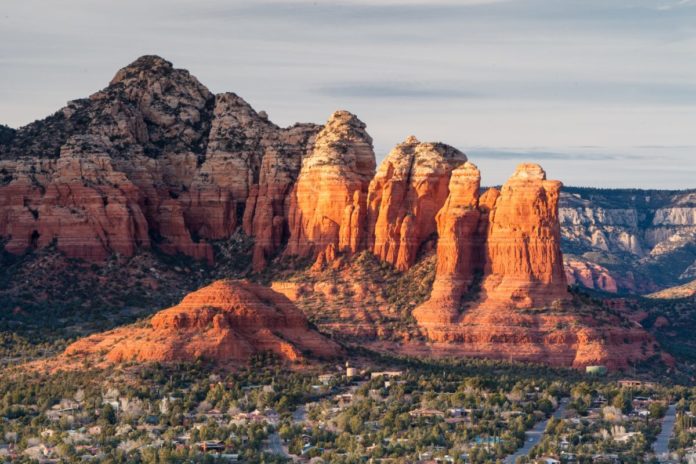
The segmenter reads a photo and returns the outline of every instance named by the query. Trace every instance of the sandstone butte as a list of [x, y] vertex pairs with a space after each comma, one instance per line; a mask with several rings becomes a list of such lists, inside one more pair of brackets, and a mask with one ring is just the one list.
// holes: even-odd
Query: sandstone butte
[[[66, 256], [99, 262], [114, 253], [127, 256], [152, 247], [213, 262], [212, 240], [224, 240], [239, 230], [254, 238], [252, 269], [259, 271], [278, 255], [295, 256], [313, 261], [315, 271], [366, 249], [402, 272], [415, 264], [419, 251], [437, 241], [437, 270], [430, 298], [413, 312], [419, 327], [432, 344], [448, 343], [447, 351], [464, 355], [499, 356], [577, 366], [595, 363], [621, 367], [631, 360], [648, 358], [654, 351], [653, 341], [642, 329], [622, 327], [619, 319], [594, 323], [566, 310], [569, 297], [560, 246], [558, 199], [561, 182], [548, 180], [539, 165], [523, 164], [500, 190], [490, 189], [479, 196], [480, 174], [461, 151], [440, 143], [421, 143], [412, 136], [393, 150], [375, 173], [375, 153], [364, 123], [348, 111], [336, 111], [324, 126], [300, 124], [281, 129], [232, 92], [214, 95], [187, 72], [156, 56], [144, 56], [117, 72], [109, 86], [85, 99], [75, 100], [53, 115], [5, 135], [0, 143], [0, 234], [9, 253], [53, 245]], [[109, 348], [110, 360], [178, 357], [221, 349], [227, 354], [246, 353], [253, 344], [209, 346], [195, 331], [220, 337], [233, 332], [224, 325], [227, 316], [205, 310], [195, 312], [214, 326], [165, 324], [167, 316], [156, 316], [152, 327], [128, 329], [140, 331], [147, 343], [140, 347], [128, 343], [116, 345], [114, 336], [87, 339], [76, 346]], [[156, 343], [159, 328], [172, 335], [186, 332], [183, 342]], [[274, 339], [265, 328], [252, 332], [262, 346]], [[290, 347], [280, 344], [275, 347], [292, 358]], [[160, 314], [176, 314], [175, 307]]]
[[[499, 192], [492, 188], [478, 199], [480, 176], [475, 166], [467, 163], [451, 173], [450, 195], [437, 217], [438, 228], [437, 269], [430, 299], [414, 310], [413, 314], [432, 344], [411, 348], [417, 352], [438, 352], [443, 355], [452, 354], [535, 361], [577, 367], [597, 364], [615, 368], [624, 368], [631, 362], [644, 359], [657, 353], [657, 344], [641, 327], [622, 325], [622, 320], [614, 315], [601, 320], [565, 309], [569, 299], [560, 246], [560, 230], [558, 218], [558, 199], [561, 183], [547, 180], [545, 172], [536, 164], [521, 164]], [[463, 298], [470, 292], [475, 271], [481, 273], [481, 288], [468, 303]]]
[[352, 254], [363, 247], [365, 236], [366, 197], [369, 183], [375, 172], [375, 159], [371, 137], [367, 134], [364, 123], [347, 111], [336, 111], [317, 136], [311, 153], [302, 160], [302, 167], [290, 197], [289, 229], [290, 235], [285, 254], [319, 259], [319, 264], [335, 257], [337, 252]]
[[101, 367], [130, 361], [151, 362], [192, 361], [199, 359], [206, 359], [222, 367], [232, 367], [245, 363], [255, 353], [272, 352], [282, 360], [294, 363], [306, 361], [307, 356], [328, 359], [341, 355], [340, 347], [309, 327], [306, 317], [284, 296], [264, 286], [246, 281], [221, 280], [187, 295], [179, 304], [156, 313], [149, 321], [119, 328], [82, 339], [68, 346], [65, 352], [47, 366], [53, 369], [79, 368], [86, 359]]
[[412, 135], [392, 150], [382, 164], [370, 184], [367, 201], [368, 219], [368, 248], [379, 258], [393, 265], [399, 270], [404, 271], [414, 265], [419, 250], [424, 241], [436, 233], [436, 224], [435, 217], [447, 198], [449, 181], [452, 170], [467, 161], [466, 155], [454, 148], [440, 143], [421, 143]]

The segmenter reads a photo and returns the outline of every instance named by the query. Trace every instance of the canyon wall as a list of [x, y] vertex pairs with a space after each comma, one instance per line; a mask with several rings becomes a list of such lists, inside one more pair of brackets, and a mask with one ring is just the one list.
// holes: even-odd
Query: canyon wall
[[616, 190], [567, 187], [561, 194], [559, 212], [562, 234], [562, 243], [569, 280], [583, 286], [609, 292], [648, 293], [657, 290], [686, 283], [696, 278], [696, 191], [657, 191], [632, 189]]

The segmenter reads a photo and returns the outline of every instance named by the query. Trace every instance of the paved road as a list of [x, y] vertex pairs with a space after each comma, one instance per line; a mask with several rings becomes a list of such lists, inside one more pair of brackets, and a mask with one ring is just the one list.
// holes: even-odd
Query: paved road
[[298, 406], [294, 412], [293, 410], [292, 417], [294, 422], [304, 422], [306, 419], [306, 405], [302, 405]]
[[673, 434], [676, 421], [676, 405], [673, 404], [669, 406], [664, 418], [663, 417], [661, 431], [653, 444], [653, 449], [658, 459], [663, 460], [667, 459], [669, 454], [669, 440]]
[[[525, 432], [525, 444], [513, 454], [506, 457], [504, 461], [505, 464], [514, 464], [517, 458], [519, 457], [528, 455], [533, 447], [540, 442], [550, 418], [537, 423], [531, 430]], [[561, 418], [569, 402], [565, 397], [558, 408], [551, 417], [557, 418]]]
[[290, 458], [290, 455], [287, 453], [282, 444], [282, 441], [278, 433], [274, 433], [268, 436], [268, 448], [269, 452], [278, 455], [280, 455], [286, 458]]

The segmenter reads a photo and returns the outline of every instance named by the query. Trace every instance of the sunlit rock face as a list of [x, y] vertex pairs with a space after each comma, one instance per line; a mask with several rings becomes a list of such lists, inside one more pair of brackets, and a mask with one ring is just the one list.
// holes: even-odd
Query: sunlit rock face
[[484, 303], [497, 304], [512, 302], [517, 308], [545, 307], [568, 296], [560, 244], [560, 227], [558, 217], [558, 199], [562, 183], [546, 179], [546, 174], [540, 166], [533, 164], [521, 164], [513, 175], [503, 186], [489, 219], [490, 223], [487, 238], [487, 258], [483, 287]]
[[290, 234], [285, 254], [322, 260], [335, 257], [336, 252], [351, 254], [363, 248], [365, 243], [366, 200], [369, 183], [374, 174], [375, 162], [372, 140], [366, 131], [365, 126], [357, 117], [346, 111], [338, 111], [333, 114], [316, 138], [312, 152], [303, 161], [299, 176], [290, 196], [289, 225]]
[[207, 360], [223, 367], [243, 366], [252, 355], [269, 351], [285, 361], [294, 362], [305, 361], [307, 357], [330, 358], [340, 355], [341, 351], [338, 345], [309, 328], [306, 317], [284, 296], [266, 287], [246, 281], [226, 281], [219, 281], [189, 294], [177, 305], [159, 312], [147, 323], [134, 326], [129, 326], [90, 336], [71, 344], [59, 360], [68, 368], [77, 362], [103, 355], [102, 364], [113, 364], [133, 361], [142, 362], [161, 362]]
[[422, 143], [412, 136], [392, 150], [381, 165], [370, 185], [368, 196], [368, 247], [376, 256], [403, 271], [409, 268], [415, 263], [419, 249], [425, 240], [432, 238], [437, 229], [436, 216], [448, 197], [448, 186], [452, 170], [465, 163], [467, 159], [463, 153], [448, 145], [437, 143]]
[[471, 284], [476, 270], [481, 270], [483, 266], [481, 250], [485, 240], [480, 234], [479, 224], [482, 218], [482, 213], [479, 208], [480, 173], [474, 164], [468, 162], [452, 171], [449, 186], [449, 194], [443, 206], [437, 214], [437, 231], [438, 235], [436, 276], [434, 281], [430, 299], [414, 311], [414, 316], [422, 325], [454, 323], [459, 315], [460, 300]]

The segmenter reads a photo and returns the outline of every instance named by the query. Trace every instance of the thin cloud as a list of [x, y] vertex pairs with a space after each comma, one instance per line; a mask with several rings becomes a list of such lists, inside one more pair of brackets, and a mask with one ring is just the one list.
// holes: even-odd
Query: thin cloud
[[460, 88], [446, 87], [440, 87], [428, 85], [423, 85], [400, 82], [376, 82], [374, 83], [350, 83], [327, 85], [316, 88], [313, 92], [323, 95], [334, 97], [349, 98], [390, 98], [395, 99], [406, 98], [410, 99], [414, 98], [419, 99], [449, 99], [472, 98], [480, 98], [484, 95], [465, 91]]

